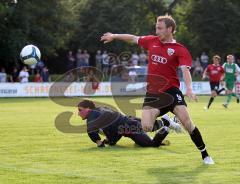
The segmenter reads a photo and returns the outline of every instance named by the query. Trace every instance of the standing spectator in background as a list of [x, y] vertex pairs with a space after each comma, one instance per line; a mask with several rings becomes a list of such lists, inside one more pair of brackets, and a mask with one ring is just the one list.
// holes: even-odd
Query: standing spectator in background
[[41, 60], [37, 62], [36, 67], [35, 69], [39, 71], [40, 73], [42, 71], [45, 65], [43, 61]]
[[194, 66], [193, 75], [194, 77], [199, 76], [201, 76], [204, 70], [200, 63], [201, 62], [195, 62]]
[[139, 61], [139, 57], [136, 51], [132, 54], [131, 59], [131, 66], [137, 66]]
[[39, 71], [37, 71], [34, 77], [34, 82], [42, 82], [42, 77], [40, 75]]
[[25, 83], [29, 82], [29, 74], [26, 66], [24, 66], [20, 72], [19, 75], [19, 79], [21, 83]]
[[78, 49], [77, 53], [76, 54], [76, 66], [77, 68], [85, 66], [85, 63], [84, 54], [83, 54], [81, 49]]
[[87, 50], [84, 50], [83, 56], [84, 54], [84, 60], [85, 66], [89, 66], [89, 61], [90, 55], [89, 55]]
[[143, 51], [145, 50], [141, 50], [141, 53], [139, 55], [139, 65], [141, 66], [145, 66], [147, 63], [147, 54]]
[[95, 56], [95, 60], [96, 66], [98, 69], [101, 69], [102, 63], [102, 55], [100, 50], [98, 50]]
[[50, 82], [50, 77], [48, 68], [45, 66], [40, 74], [42, 79], [42, 82]]
[[240, 58], [237, 58], [236, 63], [240, 68]]
[[74, 67], [75, 69], [75, 62], [76, 60], [74, 56], [72, 51], [70, 50], [67, 55], [67, 71], [72, 70]]
[[35, 70], [37, 66], [37, 64], [32, 64], [34, 65], [30, 65], [29, 69], [30, 67], [30, 74], [33, 75], [35, 74]]
[[129, 76], [129, 82], [135, 83], [137, 80], [137, 73], [135, 68], [133, 68], [131, 69], [130, 70], [128, 74]]
[[192, 67], [193, 69], [197, 66], [201, 65], [200, 58], [198, 57], [195, 58], [197, 59], [193, 61]]
[[4, 83], [7, 82], [7, 75], [5, 71], [5, 68], [1, 68], [0, 75], [0, 83]]
[[13, 69], [13, 72], [11, 73], [10, 80], [12, 82], [18, 82], [19, 80], [18, 76], [19, 76], [18, 70], [15, 66]]
[[109, 66], [109, 56], [107, 52], [108, 51], [104, 51], [102, 55], [102, 71], [105, 76], [109, 75], [108, 74]]
[[203, 52], [200, 57], [202, 68], [203, 66], [203, 70], [206, 70], [204, 69], [208, 66], [208, 62], [209, 58], [205, 52]]

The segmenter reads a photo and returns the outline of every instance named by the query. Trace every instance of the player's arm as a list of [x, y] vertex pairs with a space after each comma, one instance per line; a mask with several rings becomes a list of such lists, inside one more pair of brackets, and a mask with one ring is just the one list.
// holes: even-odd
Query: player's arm
[[197, 98], [195, 94], [193, 93], [192, 88], [192, 79], [190, 71], [190, 68], [187, 66], [181, 66], [182, 71], [183, 75], [183, 78], [185, 82], [186, 88], [186, 94], [189, 98], [191, 100], [197, 101]]
[[105, 43], [113, 42], [111, 41], [115, 40], [118, 40], [126, 42], [133, 43], [137, 44], [138, 42], [139, 36], [137, 36], [129, 34], [119, 34], [105, 33], [105, 35], [104, 33], [102, 37], [101, 35], [101, 41], [103, 41], [105, 45]]
[[207, 68], [206, 68], [203, 73], [202, 78], [203, 81], [208, 75], [207, 70]]
[[100, 132], [97, 132], [99, 131], [95, 132], [88, 133], [89, 138], [95, 143], [96, 143], [98, 147], [104, 147], [104, 144], [102, 140], [101, 142], [101, 138], [98, 133]]
[[236, 64], [235, 63], [236, 69], [236, 75], [237, 77], [240, 73], [240, 67]]

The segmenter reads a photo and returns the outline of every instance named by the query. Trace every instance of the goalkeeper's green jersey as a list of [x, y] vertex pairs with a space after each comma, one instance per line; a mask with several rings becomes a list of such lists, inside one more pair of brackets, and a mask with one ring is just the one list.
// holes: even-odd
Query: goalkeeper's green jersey
[[235, 75], [237, 71], [237, 67], [235, 63], [230, 64], [228, 63], [224, 63], [223, 66], [225, 73], [225, 80], [228, 81], [235, 81], [236, 79], [236, 75]]

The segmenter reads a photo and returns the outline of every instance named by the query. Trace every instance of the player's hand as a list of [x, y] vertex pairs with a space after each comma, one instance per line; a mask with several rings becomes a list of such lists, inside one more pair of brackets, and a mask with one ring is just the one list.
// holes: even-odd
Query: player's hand
[[114, 34], [107, 32], [109, 33], [105, 33], [102, 37], [101, 35], [101, 41], [105, 42], [103, 43], [105, 44], [110, 42], [114, 40]]
[[197, 96], [193, 93], [192, 89], [187, 89], [186, 94], [188, 97], [190, 101], [196, 101], [197, 103], [198, 99]]
[[96, 141], [97, 146], [101, 148], [101, 147], [105, 147], [105, 145], [103, 141], [97, 140], [99, 141]]

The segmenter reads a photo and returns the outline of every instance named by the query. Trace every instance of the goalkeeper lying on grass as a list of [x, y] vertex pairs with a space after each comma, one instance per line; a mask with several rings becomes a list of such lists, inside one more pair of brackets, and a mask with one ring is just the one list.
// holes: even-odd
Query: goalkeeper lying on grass
[[[155, 135], [153, 139], [148, 136], [142, 129], [141, 120], [138, 118], [126, 116], [118, 112], [106, 107], [96, 107], [93, 101], [87, 100], [82, 100], [78, 105], [79, 115], [83, 120], [87, 119], [87, 129], [88, 135], [93, 142], [97, 144], [98, 147], [104, 147], [105, 144], [114, 145], [120, 140], [122, 136], [127, 137], [131, 139], [138, 145], [142, 147], [158, 147], [161, 145], [169, 145], [169, 141], [163, 141], [169, 132], [169, 128], [174, 129], [177, 133], [182, 131], [180, 124], [176, 123], [167, 115], [162, 116], [161, 120], [156, 120], [154, 127], [152, 131], [158, 130]], [[105, 134], [106, 138], [102, 141], [99, 135], [101, 131]]]

